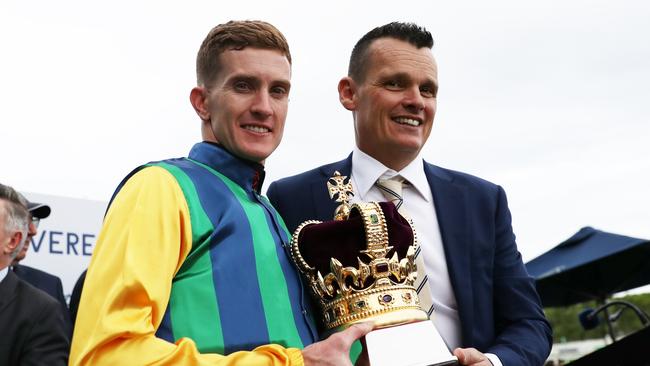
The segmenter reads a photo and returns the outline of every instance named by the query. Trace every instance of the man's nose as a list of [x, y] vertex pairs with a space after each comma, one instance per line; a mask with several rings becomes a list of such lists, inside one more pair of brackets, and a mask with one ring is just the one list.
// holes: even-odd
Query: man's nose
[[403, 106], [408, 110], [412, 112], [419, 112], [425, 108], [425, 103], [424, 98], [421, 93], [418, 86], [414, 86], [404, 90], [404, 97], [402, 101]]
[[255, 98], [251, 107], [251, 111], [255, 114], [263, 118], [265, 118], [273, 114], [272, 103], [270, 94], [266, 91], [261, 91], [255, 94]]

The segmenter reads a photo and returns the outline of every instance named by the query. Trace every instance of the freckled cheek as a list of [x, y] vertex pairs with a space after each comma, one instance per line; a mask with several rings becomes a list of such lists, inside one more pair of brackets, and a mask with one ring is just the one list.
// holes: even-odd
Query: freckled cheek
[[282, 133], [286, 124], [286, 110], [283, 115], [280, 115], [276, 114], [276, 115], [272, 117], [274, 128], [273, 126], [274, 131]]
[[273, 122], [275, 126], [274, 129], [279, 131], [283, 131], [284, 128], [286, 123], [287, 111], [285, 110], [279, 114], [277, 113], [272, 117], [274, 121]]
[[428, 119], [433, 119], [435, 116], [437, 105], [435, 101], [433, 103], [429, 104], [426, 108], [426, 115]]
[[272, 98], [272, 104], [274, 107], [274, 109], [279, 110], [284, 109], [284, 110], [288, 109], [288, 99], [278, 99]]
[[285, 104], [278, 105], [276, 109], [275, 110], [276, 115], [284, 117], [286, 117], [288, 110], [288, 106], [285, 102]]

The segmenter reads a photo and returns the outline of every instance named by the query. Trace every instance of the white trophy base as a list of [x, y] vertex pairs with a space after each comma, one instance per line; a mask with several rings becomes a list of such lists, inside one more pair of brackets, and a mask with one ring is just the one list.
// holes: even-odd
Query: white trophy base
[[365, 337], [366, 346], [370, 366], [429, 366], [458, 365], [457, 359], [450, 351], [439, 333], [431, 321], [427, 320], [408, 324], [380, 329], [368, 333]]

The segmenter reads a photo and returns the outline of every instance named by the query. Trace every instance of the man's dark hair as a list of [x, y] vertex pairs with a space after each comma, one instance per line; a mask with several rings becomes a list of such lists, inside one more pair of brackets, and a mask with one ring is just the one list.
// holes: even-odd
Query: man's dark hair
[[208, 86], [213, 82], [221, 67], [220, 62], [219, 55], [226, 50], [241, 50], [248, 47], [277, 50], [286, 56], [290, 64], [292, 62], [288, 44], [283, 34], [275, 27], [269, 23], [263, 21], [251, 20], [243, 21], [230, 21], [224, 24], [218, 25], [211, 30], [202, 43], [198, 52], [196, 62], [197, 84]]
[[367, 69], [368, 51], [370, 44], [375, 40], [381, 38], [393, 38], [407, 42], [418, 48], [424, 48], [422, 47], [432, 48], [434, 42], [431, 33], [424, 28], [413, 23], [391, 22], [391, 23], [375, 28], [363, 36], [355, 45], [351, 53], [348, 72], [348, 76], [360, 83], [364, 81], [365, 77], [365, 70]]

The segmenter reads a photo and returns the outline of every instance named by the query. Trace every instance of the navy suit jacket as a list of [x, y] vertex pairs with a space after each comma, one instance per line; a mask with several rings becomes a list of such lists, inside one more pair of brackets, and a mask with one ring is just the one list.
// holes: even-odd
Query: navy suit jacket
[[[425, 162], [423, 167], [432, 192], [451, 282], [456, 297], [461, 324], [462, 346], [477, 348], [480, 352], [497, 354], [504, 366], [543, 365], [549, 353], [552, 342], [551, 329], [542, 311], [540, 300], [536, 292], [534, 280], [528, 275], [516, 246], [505, 194], [501, 187], [470, 175], [441, 168]], [[349, 177], [351, 172], [351, 154], [347, 159], [317, 168], [295, 176], [282, 179], [271, 184], [267, 192], [267, 196], [283, 218], [291, 232], [302, 222], [309, 219], [331, 220], [337, 203], [329, 197], [326, 182], [337, 169], [341, 174]]]

